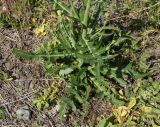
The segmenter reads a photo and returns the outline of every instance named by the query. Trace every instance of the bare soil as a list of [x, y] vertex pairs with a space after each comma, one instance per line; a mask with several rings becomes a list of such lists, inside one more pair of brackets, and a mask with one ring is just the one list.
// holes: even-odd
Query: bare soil
[[[31, 31], [18, 31], [11, 29], [0, 29], [0, 70], [1, 70], [7, 74], [10, 80], [4, 81], [0, 81], [0, 107], [4, 110], [6, 115], [4, 119], [0, 119], [0, 126], [6, 126], [21, 127], [21, 126], [25, 127], [29, 127], [38, 125], [48, 127], [52, 126], [59, 127], [64, 126], [62, 125], [61, 125], [57, 116], [57, 114], [54, 114], [54, 116], [50, 115], [49, 117], [48, 113], [53, 109], [51, 109], [46, 112], [41, 112], [36, 109], [32, 104], [32, 99], [35, 94], [44, 88], [51, 85], [54, 80], [56, 80], [57, 79], [51, 77], [49, 78], [45, 77], [43, 71], [43, 67], [40, 62], [26, 61], [20, 58], [15, 57], [15, 56], [12, 52], [13, 48], [24, 49], [22, 50], [30, 51], [34, 51], [37, 47], [39, 45], [47, 39], [46, 37], [41, 38], [34, 35], [35, 34]], [[23, 106], [28, 105], [32, 113], [29, 121], [25, 121], [18, 119], [17, 118], [16, 113], [17, 109]]]

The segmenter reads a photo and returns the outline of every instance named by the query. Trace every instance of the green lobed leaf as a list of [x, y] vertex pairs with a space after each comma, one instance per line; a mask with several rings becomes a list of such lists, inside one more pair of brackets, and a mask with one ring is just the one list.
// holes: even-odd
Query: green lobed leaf
[[17, 55], [16, 56], [24, 58], [28, 60], [31, 60], [36, 58], [37, 57], [36, 54], [28, 52], [22, 51], [24, 50], [13, 49], [13, 53]]

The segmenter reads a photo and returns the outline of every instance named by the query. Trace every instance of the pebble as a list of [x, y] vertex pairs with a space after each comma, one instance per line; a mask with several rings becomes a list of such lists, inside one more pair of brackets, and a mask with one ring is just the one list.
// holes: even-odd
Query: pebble
[[55, 116], [58, 112], [60, 109], [60, 105], [58, 103], [56, 106], [51, 109], [48, 113], [49, 116]]
[[16, 111], [17, 117], [17, 118], [22, 119], [26, 121], [29, 121], [31, 117], [31, 111], [27, 105], [22, 107], [21, 107]]

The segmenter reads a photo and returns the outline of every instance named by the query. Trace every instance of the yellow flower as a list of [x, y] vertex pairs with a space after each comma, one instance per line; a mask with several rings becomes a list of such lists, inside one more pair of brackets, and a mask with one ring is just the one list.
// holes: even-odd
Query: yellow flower
[[34, 30], [35, 34], [38, 35], [42, 35], [42, 36], [46, 35], [45, 29], [45, 25], [43, 23], [42, 25]]

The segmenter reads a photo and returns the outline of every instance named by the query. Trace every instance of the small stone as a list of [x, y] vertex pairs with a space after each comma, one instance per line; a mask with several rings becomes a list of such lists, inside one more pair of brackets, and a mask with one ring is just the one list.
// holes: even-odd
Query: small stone
[[11, 67], [10, 63], [5, 63], [5, 66], [8, 71], [9, 69], [10, 71]]
[[56, 106], [51, 109], [48, 113], [49, 116], [54, 116], [59, 113], [58, 112], [60, 109], [60, 104], [57, 104]]
[[27, 106], [20, 107], [16, 112], [18, 118], [21, 119], [28, 121], [30, 120], [31, 116], [31, 112], [28, 106], [26, 105]]

